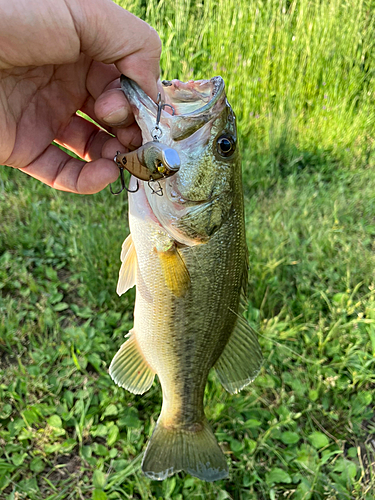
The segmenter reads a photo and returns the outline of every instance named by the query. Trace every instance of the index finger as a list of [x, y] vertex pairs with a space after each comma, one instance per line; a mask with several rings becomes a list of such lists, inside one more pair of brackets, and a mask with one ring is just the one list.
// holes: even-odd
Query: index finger
[[161, 51], [161, 41], [155, 30], [146, 23], [110, 0], [92, 0], [88, 2], [84, 0], [67, 0], [70, 8], [81, 43], [81, 51], [96, 61], [115, 64], [119, 71], [137, 82], [146, 93], [156, 101], [158, 92], [157, 82], [160, 75], [160, 68], [159, 63]]

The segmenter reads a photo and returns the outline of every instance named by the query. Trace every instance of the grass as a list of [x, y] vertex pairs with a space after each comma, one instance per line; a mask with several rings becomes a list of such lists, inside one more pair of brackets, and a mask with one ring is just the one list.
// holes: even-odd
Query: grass
[[375, 499], [374, 441], [375, 363], [375, 212], [374, 85], [375, 81], [374, 38], [375, 4], [371, 1], [313, 1], [253, 0], [192, 2], [136, 1], [125, 4], [159, 30], [163, 43], [163, 78], [198, 79], [221, 74], [226, 81], [229, 99], [237, 113], [242, 142], [247, 234], [251, 264], [248, 318], [257, 329], [265, 358], [263, 370], [253, 385], [234, 397], [225, 393], [212, 373], [206, 388], [206, 413], [231, 465], [230, 479], [209, 484], [181, 473], [161, 483], [147, 480], [140, 471], [141, 454], [161, 408], [161, 391], [157, 382], [144, 396], [135, 396], [114, 386], [106, 370], [132, 323], [134, 291], [119, 299], [115, 292], [121, 244], [128, 232], [126, 199], [112, 197], [107, 190], [89, 198], [54, 191], [18, 172], [3, 167], [0, 180], [0, 497], [6, 500], [207, 499], [257, 500], [285, 498], [295, 500], [348, 499]]

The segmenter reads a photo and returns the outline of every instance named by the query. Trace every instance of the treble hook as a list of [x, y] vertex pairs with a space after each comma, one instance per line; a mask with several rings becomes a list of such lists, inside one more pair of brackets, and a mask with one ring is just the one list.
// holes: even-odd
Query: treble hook
[[[152, 175], [148, 181], [148, 185], [152, 192], [152, 194], [156, 194], [159, 196], [163, 196], [163, 191], [162, 186], [161, 186], [159, 181], [154, 179], [153, 179]], [[157, 183], [157, 187], [158, 186], [156, 190], [152, 187], [151, 182], [153, 182]]]
[[158, 108], [156, 120], [156, 125], [159, 125], [162, 110], [166, 108], [164, 107], [170, 107], [172, 111], [172, 116], [176, 115], [175, 114], [175, 110], [173, 106], [169, 104], [165, 103], [162, 103], [161, 98], [161, 94], [159, 93], [158, 92], [157, 103]]
[[162, 136], [162, 131], [160, 127], [159, 126], [161, 115], [162, 110], [166, 108], [167, 107], [171, 108], [173, 117], [175, 114], [175, 110], [173, 106], [169, 104], [165, 103], [162, 103], [161, 99], [161, 95], [162, 94], [158, 93], [157, 102], [157, 109], [156, 124], [151, 133], [153, 138], [155, 142], [158, 142], [159, 140]]
[[[112, 190], [112, 186], [110, 183], [110, 192], [114, 195], [119, 195], [124, 189], [130, 193], [134, 193], [138, 191], [139, 189], [139, 183], [137, 179], [137, 186], [135, 190], [131, 190], [125, 185], [124, 172], [124, 167], [121, 166], [117, 164], [118, 167], [120, 172], [121, 188], [119, 191], [115, 192]], [[115, 160], [116, 162], [116, 158], [115, 156]]]

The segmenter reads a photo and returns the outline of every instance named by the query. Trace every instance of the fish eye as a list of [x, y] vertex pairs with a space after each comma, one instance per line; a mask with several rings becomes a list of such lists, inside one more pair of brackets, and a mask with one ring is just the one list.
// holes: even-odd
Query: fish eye
[[217, 141], [217, 149], [219, 154], [224, 157], [228, 157], [230, 156], [234, 153], [236, 146], [235, 138], [229, 135], [222, 135]]

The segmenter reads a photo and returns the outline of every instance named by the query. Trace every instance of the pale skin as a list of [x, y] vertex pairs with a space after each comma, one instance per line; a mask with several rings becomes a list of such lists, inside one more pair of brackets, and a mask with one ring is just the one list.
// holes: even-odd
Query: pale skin
[[[118, 169], [112, 159], [117, 151], [124, 152], [141, 146], [141, 136], [127, 101], [119, 87], [119, 77], [121, 73], [134, 80], [156, 101], [159, 85], [161, 43], [157, 33], [147, 24], [109, 0], [19, 0], [15, 2], [0, 0], [0, 164], [14, 167], [56, 189], [83, 194], [94, 194], [118, 178]], [[76, 110], [81, 110], [101, 125], [104, 130], [76, 114]], [[64, 146], [84, 160], [74, 159], [51, 142]]]

